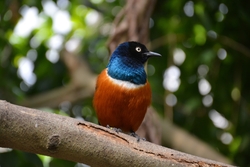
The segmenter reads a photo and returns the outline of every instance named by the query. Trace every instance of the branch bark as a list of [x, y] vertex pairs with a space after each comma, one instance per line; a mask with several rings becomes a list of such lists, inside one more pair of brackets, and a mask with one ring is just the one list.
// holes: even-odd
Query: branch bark
[[[172, 123], [161, 118], [159, 118], [158, 121], [161, 125], [162, 135], [162, 140], [164, 145], [171, 145], [171, 148], [178, 150], [181, 150], [188, 153], [192, 152], [193, 155], [200, 156], [204, 158], [208, 158], [217, 161], [227, 163], [232, 163], [229, 159], [224, 156], [217, 151], [206, 143], [200, 140], [196, 137], [190, 134], [184, 130]], [[160, 117], [157, 115], [156, 115], [156, 116]], [[164, 133], [167, 132], [169, 133]], [[173, 135], [168, 135], [171, 134]]]
[[67, 117], [40, 111], [11, 104], [4, 101], [0, 101], [0, 147], [8, 147], [28, 152], [42, 154], [54, 157], [87, 164], [93, 166], [166, 166], [178, 166], [182, 167], [191, 166], [230, 167], [231, 165], [224, 164], [190, 155], [176, 151], [144, 141], [137, 142], [135, 138], [122, 133], [116, 133], [115, 131], [87, 122]]

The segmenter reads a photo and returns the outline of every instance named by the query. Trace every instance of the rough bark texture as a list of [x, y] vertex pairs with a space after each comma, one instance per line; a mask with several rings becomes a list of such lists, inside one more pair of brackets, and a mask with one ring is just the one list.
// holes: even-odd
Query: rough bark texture
[[[187, 153], [205, 158], [210, 159], [221, 162], [231, 164], [231, 160], [221, 154], [215, 149], [206, 143], [202, 141], [193, 135], [182, 129], [176, 125], [172, 123], [169, 120], [161, 118], [152, 107], [149, 107], [145, 118], [150, 117], [152, 122], [152, 126], [153, 124], [162, 135], [162, 141], [161, 145], [169, 146], [174, 149], [177, 150]], [[152, 132], [148, 133], [154, 135], [152, 134], [158, 135], [159, 133]], [[148, 127], [151, 131], [152, 131], [152, 128]], [[144, 124], [141, 125], [144, 126]], [[148, 138], [148, 136], [145, 137]]]
[[37, 110], [14, 105], [4, 101], [0, 101], [0, 147], [8, 147], [32, 153], [37, 153], [59, 158], [77, 162], [81, 162], [93, 166], [121, 166], [165, 166], [197, 166], [224, 167], [231, 166], [225, 164], [197, 157], [176, 151], [144, 141], [137, 142], [135, 138], [122, 133], [118, 133], [112, 130], [87, 122], [71, 118]]

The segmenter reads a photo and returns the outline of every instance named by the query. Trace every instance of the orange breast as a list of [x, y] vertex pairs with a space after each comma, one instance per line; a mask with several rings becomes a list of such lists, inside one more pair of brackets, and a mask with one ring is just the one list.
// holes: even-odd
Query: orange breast
[[94, 97], [93, 104], [96, 111], [99, 123], [104, 126], [110, 125], [108, 126], [119, 128], [127, 132], [135, 132], [139, 127], [145, 115], [147, 108], [150, 104], [151, 100], [151, 91], [150, 86], [148, 82], [144, 85], [137, 87], [129, 88], [125, 86], [122, 86], [114, 82], [107, 74], [107, 69], [104, 69], [97, 79], [96, 91]]

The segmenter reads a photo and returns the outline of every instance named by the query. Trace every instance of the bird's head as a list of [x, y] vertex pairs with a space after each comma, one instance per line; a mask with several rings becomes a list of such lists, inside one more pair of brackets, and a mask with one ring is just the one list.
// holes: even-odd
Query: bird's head
[[161, 56], [160, 54], [153, 52], [149, 51], [146, 47], [146, 46], [142, 44], [137, 42], [132, 41], [130, 42], [125, 42], [119, 45], [115, 50], [111, 56], [108, 66], [108, 74], [113, 78], [122, 80], [129, 81], [136, 84], [144, 84], [146, 81], [146, 74], [144, 69], [144, 65], [147, 61], [149, 57]]
[[149, 51], [146, 47], [146, 46], [142, 44], [137, 42], [132, 41], [130, 42], [125, 42], [121, 44], [116, 48], [111, 57], [111, 61], [114, 58], [118, 58], [122, 60], [124, 63], [133, 64], [137, 64], [135, 63], [141, 64], [145, 64], [149, 57], [161, 56], [160, 54], [153, 52]]

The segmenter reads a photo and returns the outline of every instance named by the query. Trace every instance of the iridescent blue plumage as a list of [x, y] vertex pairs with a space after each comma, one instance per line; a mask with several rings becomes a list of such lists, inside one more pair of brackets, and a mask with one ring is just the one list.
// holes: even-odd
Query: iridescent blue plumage
[[[146, 83], [147, 77], [146, 73], [144, 69], [144, 65], [148, 58], [146, 55], [143, 55], [144, 52], [148, 52], [148, 51], [144, 45], [139, 45], [138, 43], [134, 42], [129, 42], [131, 43], [126, 42], [118, 46], [111, 56], [110, 61], [107, 68], [108, 68], [108, 73], [111, 77], [119, 80], [128, 81], [138, 85]], [[136, 51], [134, 46], [136, 45], [139, 46], [141, 50], [140, 52]]]

